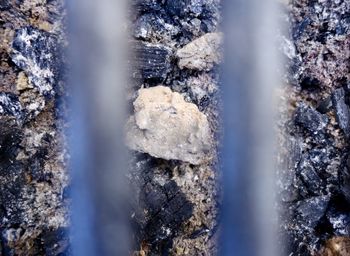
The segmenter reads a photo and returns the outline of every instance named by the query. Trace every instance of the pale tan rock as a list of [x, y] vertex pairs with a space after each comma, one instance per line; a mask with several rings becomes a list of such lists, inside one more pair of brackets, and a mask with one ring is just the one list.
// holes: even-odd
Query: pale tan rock
[[24, 72], [20, 72], [18, 75], [18, 77], [16, 87], [18, 91], [20, 91], [25, 90], [29, 88], [33, 88], [33, 87], [29, 82], [27, 77]]
[[209, 125], [206, 116], [198, 110], [197, 106], [191, 103], [185, 102], [183, 96], [176, 92], [172, 92], [168, 87], [159, 86], [138, 90], [138, 96], [134, 103], [135, 114], [129, 118], [126, 128], [126, 144], [132, 149], [138, 151], [147, 153], [157, 158], [180, 160], [194, 164], [199, 164], [207, 161], [209, 157], [212, 141]]
[[190, 69], [201, 70], [205, 70], [207, 71], [213, 68], [214, 64], [220, 63], [222, 56], [220, 49], [220, 46], [222, 42], [222, 33], [207, 33], [186, 45], [182, 48], [178, 50], [176, 54], [179, 59], [178, 65], [181, 69], [185, 67]]

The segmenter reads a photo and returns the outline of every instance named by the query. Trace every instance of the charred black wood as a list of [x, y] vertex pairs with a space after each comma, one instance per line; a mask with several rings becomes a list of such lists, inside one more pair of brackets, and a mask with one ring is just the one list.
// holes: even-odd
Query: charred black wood
[[134, 41], [132, 44], [132, 48], [134, 56], [134, 58], [131, 63], [132, 67], [132, 77], [137, 79], [162, 81], [166, 78], [167, 74], [170, 70], [170, 64], [171, 50], [168, 48], [162, 45], [146, 43], [138, 41]]

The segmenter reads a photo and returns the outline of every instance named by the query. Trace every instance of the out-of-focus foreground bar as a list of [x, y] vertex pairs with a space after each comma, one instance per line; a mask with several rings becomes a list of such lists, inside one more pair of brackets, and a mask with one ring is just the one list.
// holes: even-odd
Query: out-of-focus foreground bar
[[224, 196], [222, 214], [223, 214], [221, 255], [256, 256], [254, 255], [271, 256], [276, 255], [275, 238], [276, 215], [274, 210], [274, 202], [273, 129], [273, 115], [274, 111], [272, 95], [274, 86], [279, 83], [275, 73], [277, 64], [277, 49], [274, 45], [275, 37], [275, 7], [273, 1], [243, 0], [225, 0], [223, 4], [223, 28], [225, 36], [225, 59], [223, 67], [223, 99], [224, 103], [223, 112], [224, 128], [223, 149], [222, 153]]
[[124, 96], [124, 88], [127, 83], [124, 78], [125, 52], [124, 47], [126, 38], [123, 33], [125, 26], [124, 16], [126, 12], [125, 1], [115, 1], [109, 0], [95, 1], [77, 0], [67, 2], [69, 14], [69, 24], [70, 60], [72, 64], [70, 85], [71, 91], [72, 126], [70, 130], [70, 139], [72, 188], [72, 247], [74, 255], [128, 255], [130, 235], [127, 218], [127, 201], [128, 189], [124, 182], [125, 172], [125, 156], [123, 144]]

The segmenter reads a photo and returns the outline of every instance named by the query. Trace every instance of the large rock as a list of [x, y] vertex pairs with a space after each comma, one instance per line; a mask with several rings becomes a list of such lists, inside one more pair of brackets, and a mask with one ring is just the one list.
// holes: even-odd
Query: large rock
[[177, 51], [177, 56], [179, 59], [178, 65], [181, 69], [185, 68], [197, 70], [204, 70], [208, 71], [213, 68], [214, 64], [218, 64], [221, 60], [222, 56], [221, 55], [220, 46], [222, 42], [222, 33], [208, 33], [196, 39]]
[[197, 106], [191, 103], [187, 103], [179, 93], [173, 92], [167, 87], [161, 86], [138, 90], [138, 97], [134, 103], [135, 114], [129, 118], [127, 125], [127, 144], [131, 149], [147, 153], [158, 158], [180, 160], [195, 164], [199, 164], [208, 160], [211, 144], [211, 135], [209, 125], [206, 116], [198, 110]]

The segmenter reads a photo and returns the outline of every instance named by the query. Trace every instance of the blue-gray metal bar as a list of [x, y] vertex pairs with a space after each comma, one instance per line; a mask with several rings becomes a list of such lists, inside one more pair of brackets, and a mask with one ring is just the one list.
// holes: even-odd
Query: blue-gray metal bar
[[272, 155], [273, 139], [273, 109], [272, 102], [273, 88], [276, 82], [274, 77], [275, 59], [274, 35], [275, 31], [273, 20], [274, 15], [272, 1], [248, 0], [223, 0], [223, 27], [225, 38], [223, 74], [222, 81], [224, 133], [223, 140], [222, 158], [224, 195], [222, 213], [222, 233], [220, 245], [221, 249], [220, 254], [226, 256], [274, 256], [276, 251], [275, 245], [274, 228], [276, 224], [273, 195], [273, 159]]
[[102, 0], [98, 1], [88, 0], [67, 1], [69, 16], [69, 54], [71, 65], [71, 74], [69, 86], [72, 115], [70, 134], [71, 173], [72, 181], [72, 250], [74, 256], [121, 255], [130, 255], [129, 247], [131, 237], [128, 222], [128, 187], [125, 179], [126, 169], [126, 157], [123, 140], [124, 108], [124, 89], [127, 83], [124, 77], [125, 54], [123, 30], [126, 24], [123, 17], [126, 13], [125, 1]]

